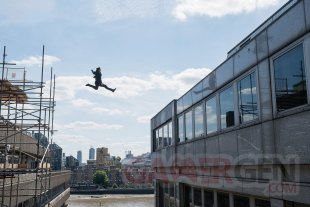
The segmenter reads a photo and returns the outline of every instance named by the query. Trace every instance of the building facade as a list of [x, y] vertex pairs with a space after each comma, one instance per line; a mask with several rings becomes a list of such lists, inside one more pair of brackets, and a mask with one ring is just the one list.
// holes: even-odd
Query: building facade
[[57, 171], [62, 169], [62, 149], [61, 147], [54, 143], [50, 145], [51, 155], [51, 166], [52, 170], [53, 170]]
[[77, 152], [77, 160], [79, 161], [79, 165], [82, 165], [82, 151], [80, 150], [78, 151]]
[[92, 146], [89, 150], [89, 160], [94, 160], [95, 158], [95, 150]]
[[156, 207], [178, 206], [182, 207], [193, 206], [236, 207], [291, 207], [295, 206], [304, 207], [310, 206], [310, 104], [310, 0], [292, 0], [287, 3], [261, 25], [238, 44], [228, 53], [227, 59], [180, 98], [171, 102], [151, 119], [151, 138], [152, 164], [155, 171], [156, 187]]
[[104, 167], [108, 166], [109, 164], [109, 160], [110, 156], [108, 152], [108, 148], [103, 147], [101, 148], [97, 148], [96, 153], [96, 162], [97, 168]]

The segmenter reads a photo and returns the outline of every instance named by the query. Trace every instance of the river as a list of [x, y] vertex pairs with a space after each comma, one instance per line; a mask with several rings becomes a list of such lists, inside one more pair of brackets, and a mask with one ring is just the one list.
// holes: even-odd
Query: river
[[154, 196], [153, 194], [151, 195], [96, 195], [92, 196], [88, 195], [71, 195], [67, 202], [68, 205], [69, 203], [69, 207], [123, 207], [154, 207]]

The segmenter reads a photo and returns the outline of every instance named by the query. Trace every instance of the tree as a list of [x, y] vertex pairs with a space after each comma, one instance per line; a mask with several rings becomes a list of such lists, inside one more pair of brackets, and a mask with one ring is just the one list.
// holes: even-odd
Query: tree
[[100, 171], [96, 171], [93, 175], [93, 181], [95, 184], [102, 185], [104, 187], [106, 187], [109, 183], [109, 179], [105, 171], [99, 170]]

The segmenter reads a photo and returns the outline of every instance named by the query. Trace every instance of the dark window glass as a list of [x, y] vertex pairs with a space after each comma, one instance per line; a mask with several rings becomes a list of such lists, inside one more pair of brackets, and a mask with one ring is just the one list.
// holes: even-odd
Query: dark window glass
[[239, 207], [250, 207], [249, 198], [241, 196], [234, 196], [234, 206]]
[[214, 205], [214, 197], [213, 192], [209, 191], [204, 191], [204, 207], [213, 207]]
[[211, 133], [217, 131], [217, 112], [216, 97], [214, 97], [212, 98], [206, 102], [206, 115], [207, 129], [207, 133]]
[[204, 133], [203, 115], [203, 105], [201, 104], [195, 108], [194, 111], [194, 119], [195, 133], [195, 137], [201, 137]]
[[169, 145], [175, 144], [174, 143], [172, 139], [172, 122], [169, 122], [168, 125], [168, 141]]
[[158, 147], [161, 148], [163, 145], [163, 129], [161, 128], [159, 129], [158, 130], [158, 141], [159, 139], [158, 143]]
[[232, 87], [230, 87], [221, 93], [220, 94], [220, 98], [221, 124], [221, 129], [227, 128], [233, 126], [234, 126], [234, 106], [233, 91]]
[[310, 207], [310, 205], [305, 204], [301, 203], [294, 202], [290, 201], [285, 201], [285, 207]]
[[193, 133], [192, 118], [192, 111], [187, 111], [189, 112], [185, 113], [185, 140], [189, 140], [193, 138]]
[[278, 58], [274, 60], [275, 88], [277, 106], [277, 110], [281, 111], [302, 105], [307, 103], [307, 99], [306, 78], [304, 66], [303, 45], [301, 44]]
[[164, 190], [165, 194], [168, 194], [169, 192], [169, 184], [168, 183], [164, 183]]
[[179, 117], [178, 120], [178, 140], [179, 142], [183, 142], [185, 140], [184, 133], [184, 115], [183, 115]]
[[240, 81], [238, 83], [238, 90], [239, 104], [239, 108], [240, 122], [242, 123], [253, 120], [258, 118], [257, 103], [256, 81], [256, 79], [255, 72]]
[[229, 194], [225, 193], [217, 193], [217, 197], [218, 207], [229, 207]]
[[175, 195], [175, 185], [172, 183], [170, 183], [170, 197], [174, 197]]
[[168, 145], [168, 125], [165, 125], [163, 128], [163, 145], [164, 147]]
[[202, 206], [202, 196], [201, 189], [194, 188], [194, 205], [197, 206]]
[[255, 207], [268, 207], [272, 206], [270, 205], [270, 201], [266, 200], [259, 199], [255, 199]]
[[184, 196], [185, 194], [184, 199], [184, 204], [186, 207], [191, 205], [192, 203], [192, 190], [190, 186], [185, 185], [184, 188]]

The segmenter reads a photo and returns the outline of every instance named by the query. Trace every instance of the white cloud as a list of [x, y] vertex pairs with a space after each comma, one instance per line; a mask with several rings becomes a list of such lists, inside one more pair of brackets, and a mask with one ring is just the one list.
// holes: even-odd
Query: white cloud
[[123, 126], [116, 124], [112, 124], [98, 123], [90, 121], [87, 122], [77, 121], [63, 126], [65, 127], [63, 128], [69, 129], [73, 129], [77, 130], [98, 129], [100, 130], [105, 129], [121, 129]]
[[118, 109], [110, 109], [102, 107], [96, 107], [92, 109], [94, 112], [101, 113], [105, 113], [111, 115], [122, 115], [126, 113], [127, 113], [127, 111], [123, 111]]
[[151, 118], [156, 114], [150, 114], [152, 115], [141, 116], [137, 117], [137, 121], [140, 123], [146, 124], [150, 123]]
[[[12, 62], [17, 64], [18, 65], [28, 66], [33, 67], [33, 66], [37, 67], [41, 67], [42, 63], [42, 56], [30, 56], [26, 58], [21, 60], [12, 60]], [[44, 65], [46, 66], [50, 66], [57, 62], [59, 62], [61, 59], [55, 56], [45, 55], [44, 58]]]
[[170, 1], [138, 0], [112, 0], [102, 1], [98, 0], [94, 2], [94, 11], [97, 18], [98, 23], [102, 23], [114, 21], [131, 18], [133, 17], [140, 18], [159, 16], [164, 14], [168, 14], [173, 7], [174, 1]]
[[92, 106], [93, 104], [93, 103], [86, 99], [76, 99], [71, 101], [73, 105], [80, 108]]
[[236, 14], [244, 12], [251, 12], [258, 8], [263, 8], [273, 6], [279, 4], [279, 0], [215, 0], [179, 0], [178, 5], [174, 8], [172, 13], [174, 17], [181, 21], [186, 21], [189, 16], [202, 16], [217, 17], [221, 17], [230, 14]]
[[[78, 93], [83, 93], [87, 92], [115, 98], [124, 98], [142, 96], [145, 92], [158, 89], [159, 90], [164, 90], [177, 91], [176, 95], [180, 95], [188, 90], [195, 84], [209, 73], [212, 69], [204, 68], [190, 68], [176, 74], [160, 73], [159, 72], [150, 74], [145, 77], [140, 78], [128, 76], [115, 77], [111, 78], [104, 78], [103, 82], [112, 88], [116, 87], [117, 89], [115, 93], [113, 93], [103, 88], [99, 88], [98, 90], [94, 90], [91, 88], [85, 86], [86, 83], [93, 83], [93, 79], [88, 76], [61, 76], [56, 78], [56, 100], [70, 100], [75, 99]], [[107, 112], [107, 109], [100, 108], [96, 109], [102, 112]], [[114, 110], [113, 113], [117, 114], [118, 110]]]

